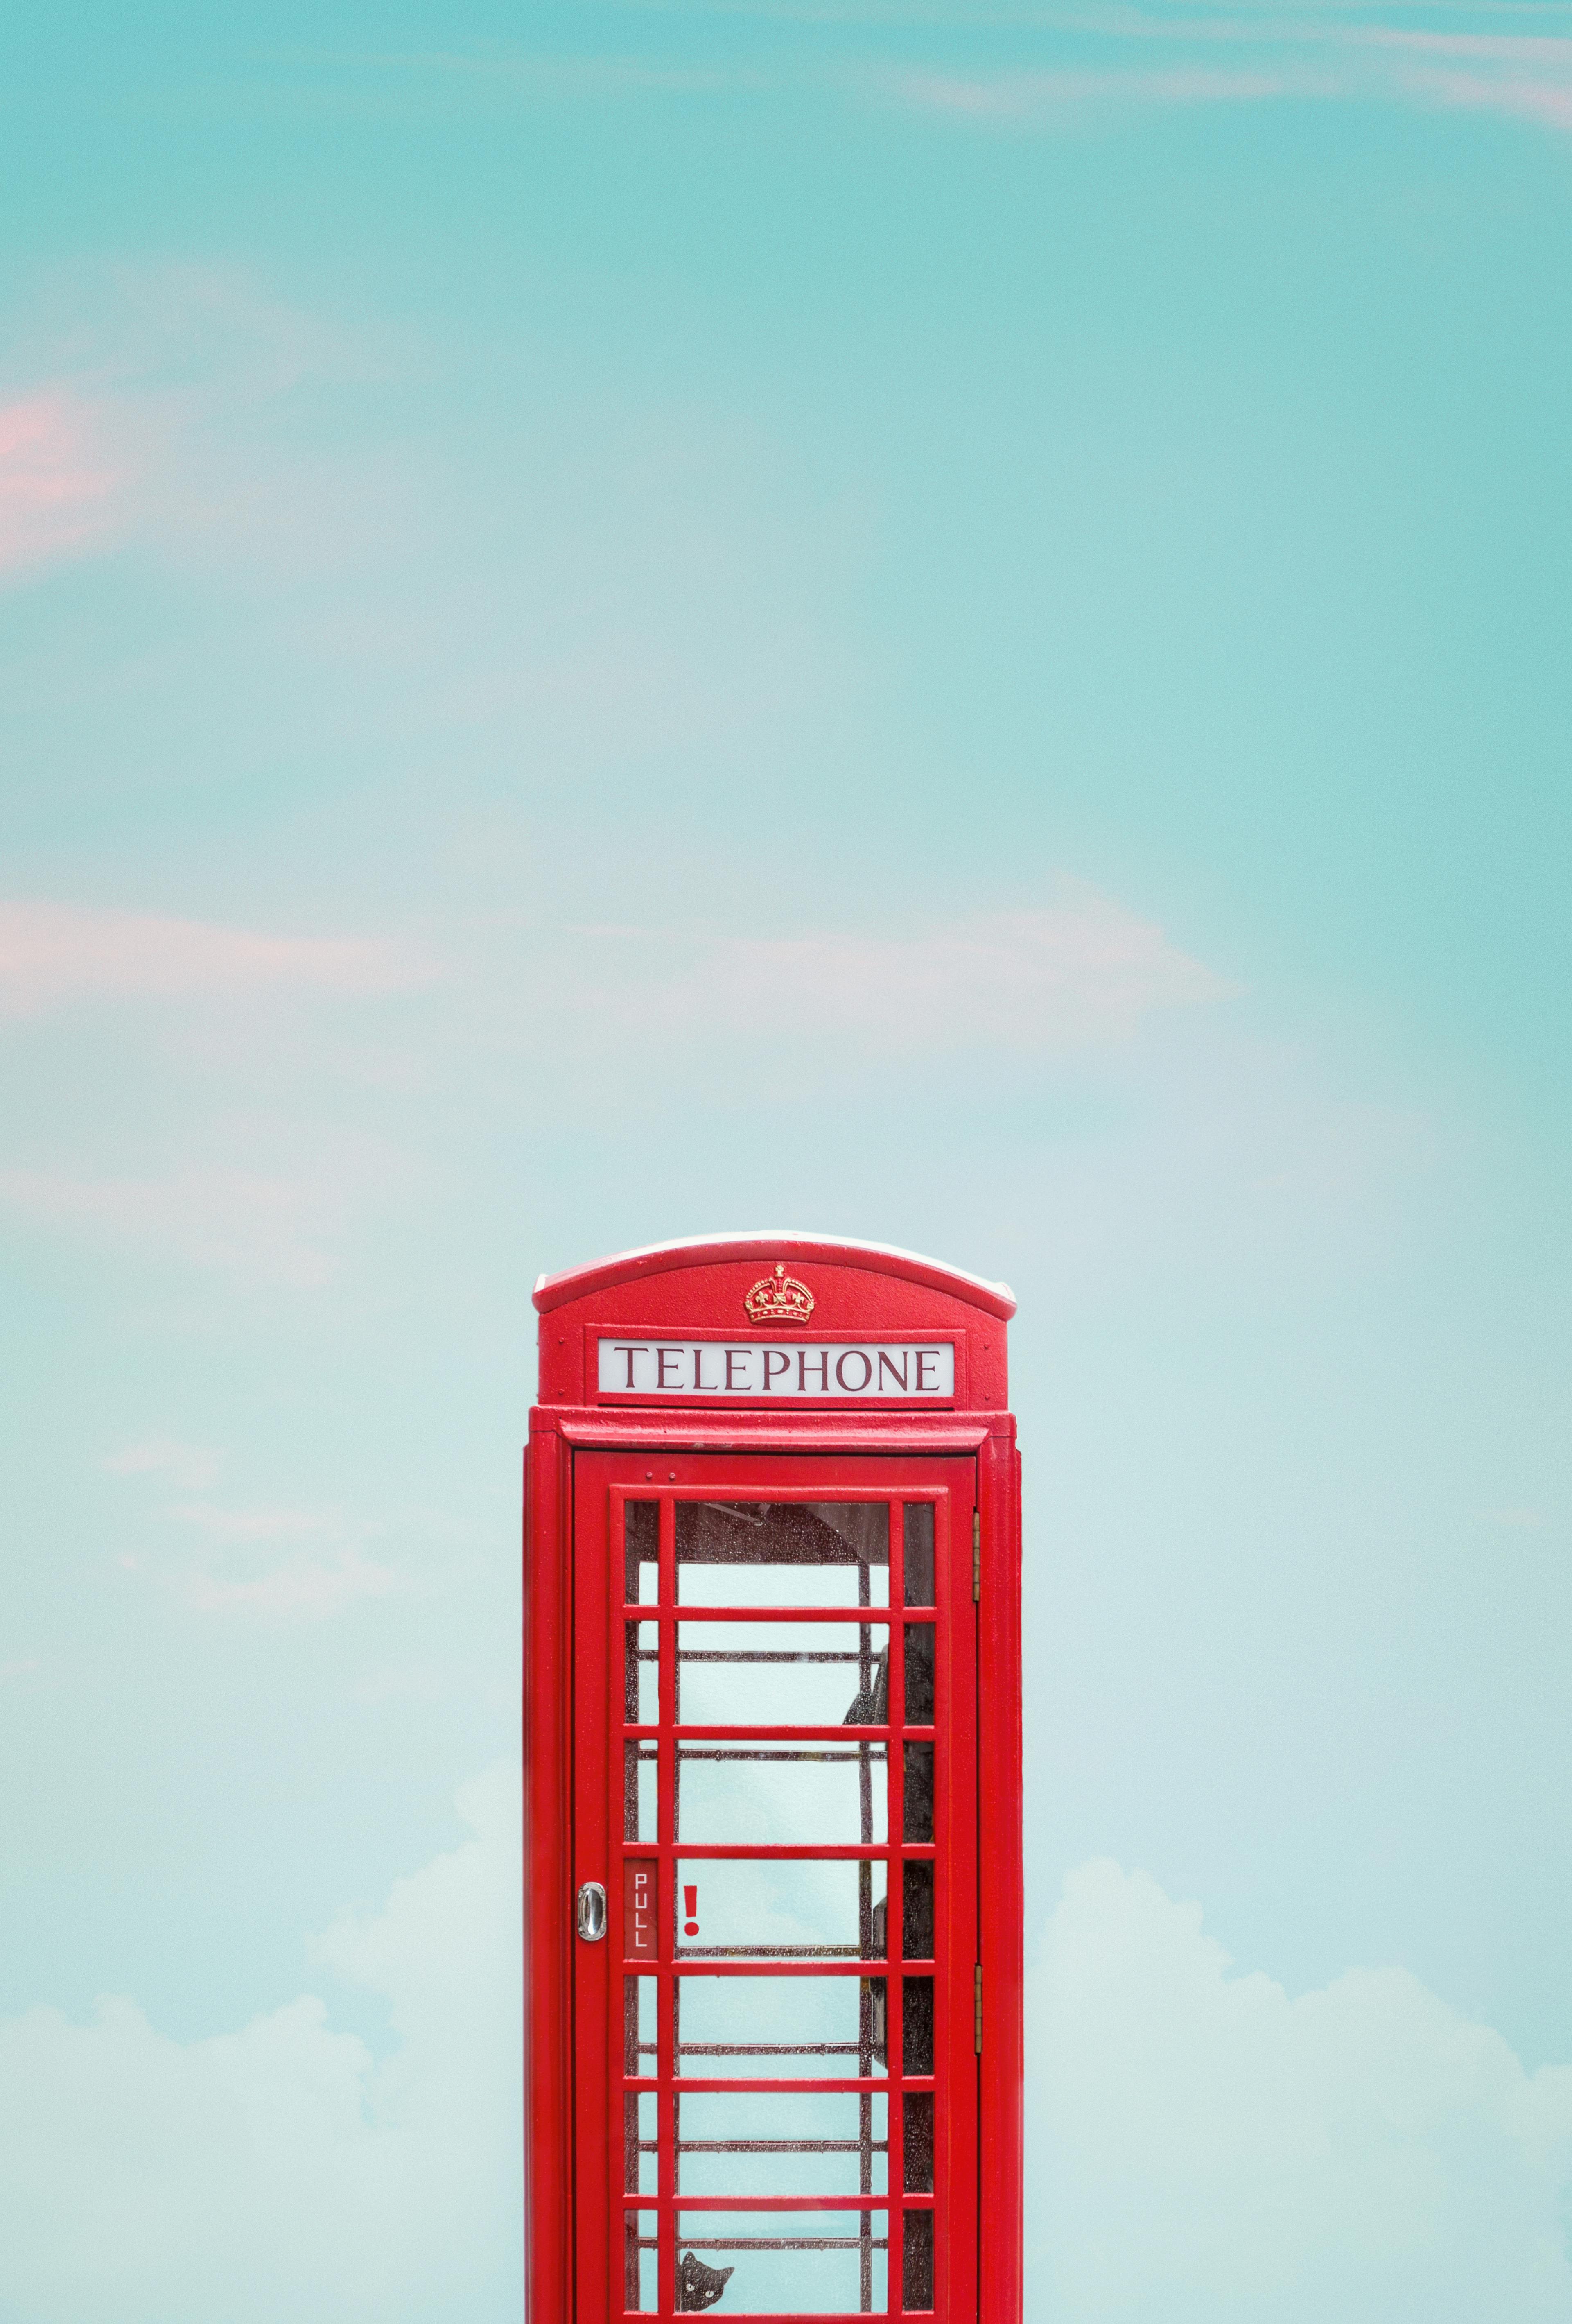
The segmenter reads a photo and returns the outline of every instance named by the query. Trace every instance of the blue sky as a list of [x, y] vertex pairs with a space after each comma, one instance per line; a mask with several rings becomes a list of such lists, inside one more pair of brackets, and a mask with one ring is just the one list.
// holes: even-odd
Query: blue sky
[[517, 2313], [516, 1509], [538, 1271], [662, 1236], [787, 1222], [900, 1242], [1015, 1285], [1014, 1381], [1028, 1466], [1031, 2324], [1572, 2319], [1567, 1633], [1567, 1099], [1572, 11], [1554, 5], [1074, 11], [821, 5], [37, 12], [12, 31], [0, 121], [0, 1306], [6, 1518], [0, 1630], [0, 2166], [19, 2200], [0, 2239], [0, 2309], [23, 2324], [300, 2319], [480, 2324]]

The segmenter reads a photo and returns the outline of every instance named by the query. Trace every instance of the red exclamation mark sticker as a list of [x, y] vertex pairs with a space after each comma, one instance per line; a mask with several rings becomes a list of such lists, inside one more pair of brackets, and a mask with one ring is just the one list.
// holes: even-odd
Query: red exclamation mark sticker
[[684, 1931], [685, 1934], [689, 1937], [696, 1936], [700, 1932], [696, 1915], [696, 1886], [684, 1885], [684, 1895], [686, 1915]]

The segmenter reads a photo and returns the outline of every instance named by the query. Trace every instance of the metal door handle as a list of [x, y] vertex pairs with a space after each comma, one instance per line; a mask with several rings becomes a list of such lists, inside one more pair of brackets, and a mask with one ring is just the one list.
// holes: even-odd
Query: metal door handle
[[602, 1884], [590, 1880], [579, 1887], [576, 1902], [576, 1925], [578, 1936], [587, 1941], [598, 1941], [605, 1937], [607, 1926], [607, 1904], [606, 1891]]

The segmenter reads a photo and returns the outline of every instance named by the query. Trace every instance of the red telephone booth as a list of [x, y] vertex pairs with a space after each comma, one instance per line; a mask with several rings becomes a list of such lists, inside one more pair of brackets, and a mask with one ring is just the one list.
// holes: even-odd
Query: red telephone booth
[[707, 2310], [773, 2322], [928, 2316], [950, 2324], [1017, 2324], [1021, 2310], [1022, 1920], [1018, 1459], [1007, 1397], [1006, 1325], [1015, 1304], [1004, 1287], [880, 1245], [751, 1234], [670, 1244], [615, 1258], [539, 1282], [539, 1403], [530, 1416], [525, 1535], [529, 2315], [532, 2324], [622, 2324]]

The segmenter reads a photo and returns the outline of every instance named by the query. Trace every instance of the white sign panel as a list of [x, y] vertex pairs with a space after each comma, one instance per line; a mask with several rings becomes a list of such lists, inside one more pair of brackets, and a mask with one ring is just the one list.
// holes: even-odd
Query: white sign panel
[[954, 1393], [954, 1342], [836, 1342], [812, 1341], [712, 1342], [602, 1337], [598, 1343], [598, 1385], [602, 1393], [727, 1397], [737, 1399], [869, 1399], [907, 1402], [951, 1400]]

